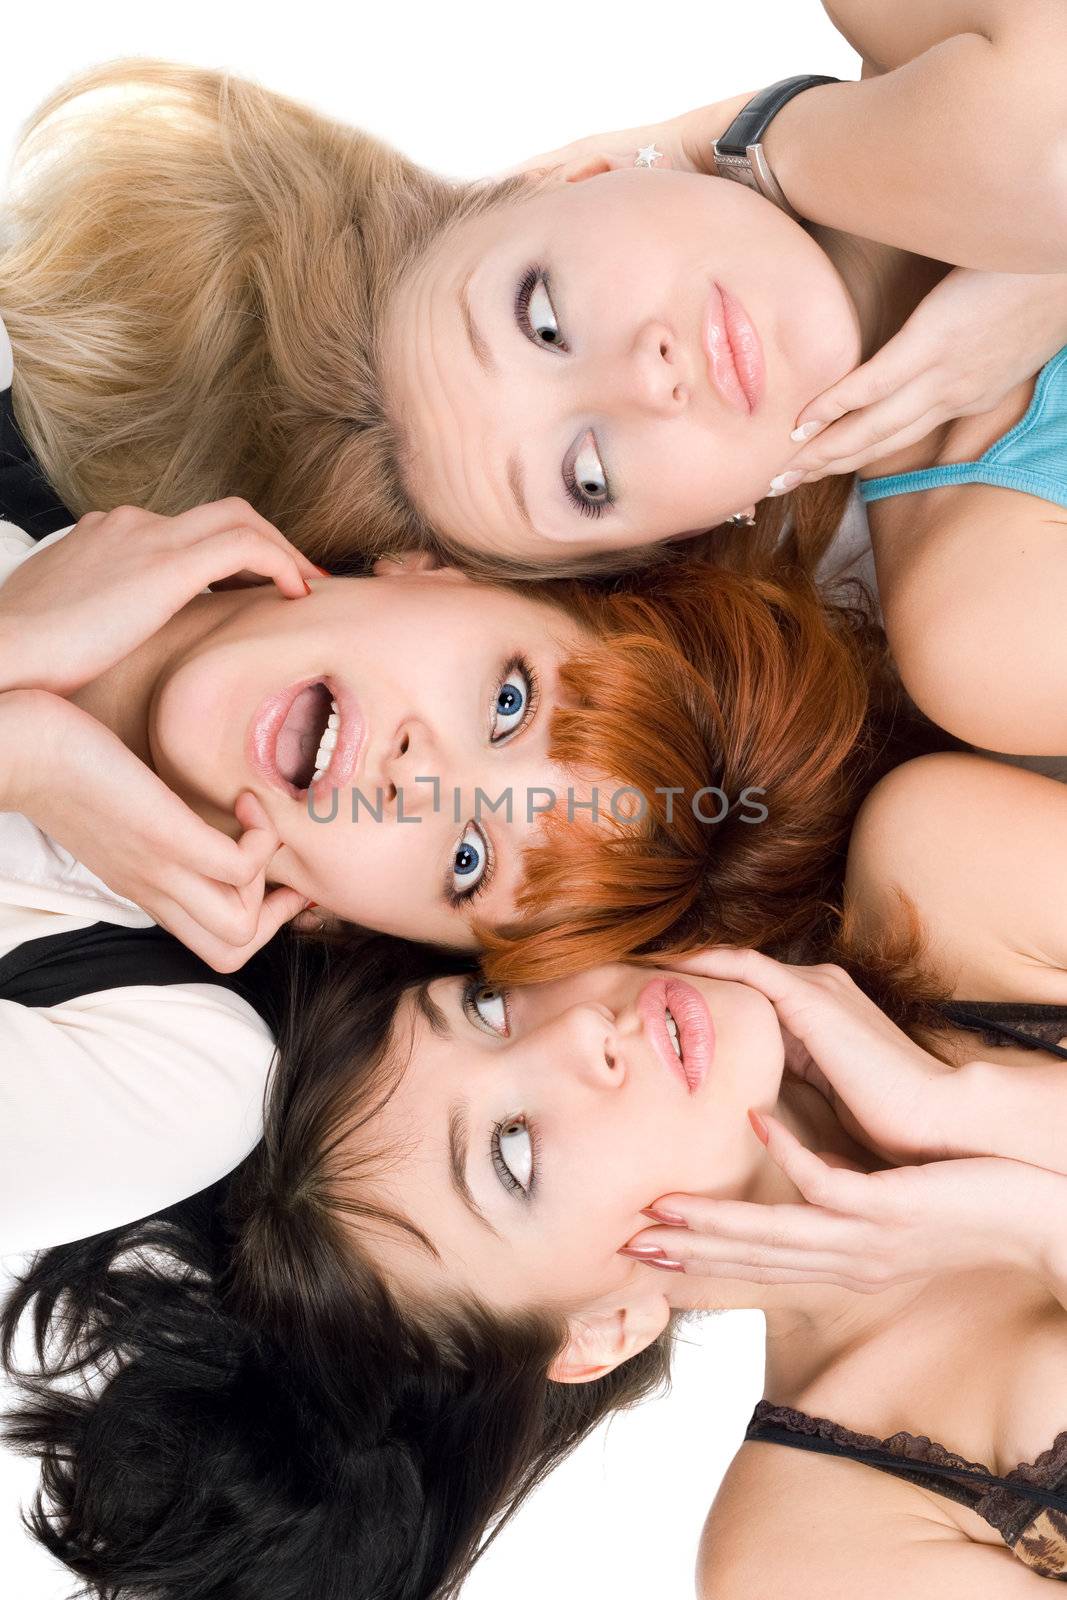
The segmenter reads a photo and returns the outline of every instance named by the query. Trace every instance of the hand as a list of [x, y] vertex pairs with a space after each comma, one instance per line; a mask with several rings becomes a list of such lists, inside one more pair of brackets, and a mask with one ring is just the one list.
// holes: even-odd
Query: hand
[[791, 966], [752, 950], [717, 948], [694, 955], [670, 958], [671, 970], [746, 984], [764, 994], [774, 1007], [784, 1035], [787, 1070], [817, 1088], [830, 1103], [847, 1133], [889, 1161], [943, 1157], [952, 1152], [952, 1100], [957, 1074], [898, 1029], [841, 968], [829, 965]]
[[241, 499], [227, 499], [169, 518], [128, 507], [84, 516], [66, 537], [26, 558], [0, 588], [0, 689], [39, 688], [61, 695], [74, 691], [128, 655], [210, 584], [249, 573], [273, 582], [284, 595], [294, 599], [310, 594], [306, 579], [324, 574]]
[[3, 808], [22, 811], [117, 893], [134, 902], [218, 972], [235, 972], [309, 902], [293, 888], [266, 889], [266, 871], [280, 841], [259, 801], [247, 791], [238, 798], [234, 812], [243, 832], [235, 841], [199, 818], [112, 733], [87, 713], [62, 698], [39, 691], [21, 690], [0, 695], [0, 747], [5, 753]]
[[637, 150], [652, 145], [661, 153], [662, 159], [656, 162], [656, 167], [708, 174], [713, 172], [710, 148], [712, 140], [721, 135], [752, 96], [750, 91], [664, 122], [590, 136], [525, 161], [511, 171], [545, 174], [561, 169], [575, 178], [595, 172], [633, 167]]
[[644, 1264], [701, 1276], [767, 1283], [822, 1282], [860, 1293], [876, 1293], [897, 1284], [945, 1273], [1001, 1266], [1029, 1271], [1060, 1293], [1045, 1245], [1053, 1231], [1048, 1218], [1061, 1218], [1067, 1199], [1067, 1177], [1001, 1158], [967, 1158], [865, 1173], [836, 1167], [804, 1147], [776, 1118], [763, 1114], [769, 1154], [802, 1195], [801, 1203], [768, 1205], [668, 1193], [655, 1201], [653, 1209], [676, 1214], [684, 1224], [642, 1229], [625, 1248], [639, 1247]]
[[867, 361], [813, 400], [797, 417], [794, 440], [808, 430], [803, 446], [785, 468], [791, 487], [830, 475], [852, 472], [921, 439], [947, 419], [991, 411], [1016, 385], [1033, 375], [1067, 341], [1067, 275], [1016, 275], [955, 268], [924, 298], [900, 331]]

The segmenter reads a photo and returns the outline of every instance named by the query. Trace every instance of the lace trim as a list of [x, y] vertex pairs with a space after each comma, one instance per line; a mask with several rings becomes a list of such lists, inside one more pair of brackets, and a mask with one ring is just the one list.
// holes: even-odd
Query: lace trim
[[[884, 1440], [852, 1430], [830, 1420], [762, 1401], [757, 1404], [749, 1426], [765, 1423], [803, 1434], [823, 1438], [842, 1447], [886, 1451], [905, 1460], [960, 1470], [994, 1475], [988, 1466], [968, 1460], [927, 1437], [901, 1431]], [[1002, 1486], [975, 1485], [972, 1509], [999, 1532], [1008, 1545], [1014, 1547], [1030, 1525], [1042, 1515], [1041, 1508], [1012, 1494], [1009, 1484], [1012, 1479], [1036, 1488], [1059, 1489], [1067, 1479], [1067, 1429], [1031, 1463], [1021, 1463], [1004, 1476], [1008, 1481]]]
[[906, 1460], [921, 1461], [958, 1470], [989, 1473], [990, 1469], [983, 1464], [973, 1462], [948, 1450], [927, 1436], [918, 1436], [902, 1431], [884, 1439], [854, 1431], [827, 1419], [762, 1401], [757, 1404], [751, 1423], [767, 1422], [793, 1431], [821, 1437], [843, 1446], [885, 1450]]
[[[1057, 1047], [1067, 1035], [1067, 1006], [1005, 1002], [960, 1001], [946, 1004], [942, 1009], [947, 1018], [975, 1033], [984, 1045], [994, 1046], [1015, 1042], [1025, 1048]], [[1028, 1036], [1026, 1040], [1009, 1037], [1001, 1030], [1005, 1027]]]

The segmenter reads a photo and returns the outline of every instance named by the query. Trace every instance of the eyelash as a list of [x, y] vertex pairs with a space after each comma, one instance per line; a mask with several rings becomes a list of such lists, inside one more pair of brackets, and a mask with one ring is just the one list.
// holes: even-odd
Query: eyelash
[[579, 492], [573, 466], [571, 463], [563, 468], [563, 481], [568, 497], [576, 508], [582, 515], [597, 518], [601, 517], [605, 510], [614, 503], [609, 492], [608, 497], [600, 501], [591, 501]]
[[[494, 1168], [501, 1182], [510, 1193], [518, 1192], [524, 1200], [531, 1199], [536, 1188], [542, 1146], [540, 1133], [524, 1114], [505, 1118], [491, 1125], [489, 1136], [490, 1154]], [[525, 1191], [504, 1163], [499, 1144], [503, 1129], [520, 1122], [526, 1129], [530, 1140], [532, 1165], [530, 1187]], [[493, 1032], [480, 1019], [474, 1004], [474, 997], [478, 989], [484, 986], [484, 979], [475, 975], [464, 985], [461, 996], [462, 1009], [474, 1026], [485, 1032]]]
[[[522, 654], [517, 654], [508, 659], [498, 679], [497, 692], [512, 675], [517, 673], [524, 677], [529, 687], [529, 693], [521, 722], [493, 743], [500, 746], [511, 741], [527, 728], [536, 713], [540, 699], [541, 688], [539, 674], [528, 657]], [[490, 706], [490, 721], [495, 706]]]
[[[524, 335], [530, 342], [543, 347], [546, 342], [538, 339], [530, 322], [529, 311], [530, 300], [538, 283], [542, 282], [548, 292], [550, 286], [547, 271], [535, 265], [527, 270], [517, 288], [515, 298], [515, 317]], [[584, 516], [598, 518], [614, 503], [611, 495], [600, 501], [590, 501], [579, 492], [572, 464], [563, 469], [563, 482], [568, 497], [577, 510]], [[551, 347], [566, 352], [570, 349], [563, 340]]]
[[554, 345], [537, 337], [529, 318], [529, 304], [538, 282], [543, 282], [548, 292], [550, 284], [549, 275], [541, 267], [533, 266], [527, 270], [517, 286], [515, 297], [514, 306], [516, 320], [525, 337], [532, 343], [541, 348], [549, 348], [569, 353], [569, 347], [564, 340]]
[[[524, 1201], [532, 1200], [537, 1188], [540, 1165], [541, 1139], [536, 1128], [524, 1114], [505, 1118], [492, 1126], [490, 1134], [490, 1152], [493, 1165], [504, 1187], [511, 1193], [516, 1193]], [[499, 1141], [502, 1131], [514, 1124], [520, 1124], [526, 1128], [531, 1147], [531, 1175], [529, 1188], [524, 1190], [504, 1163], [499, 1146]]]
[[[506, 661], [497, 681], [497, 692], [513, 672], [521, 672], [529, 684], [529, 696], [522, 721], [503, 738], [495, 742], [498, 746], [508, 743], [526, 729], [535, 714], [540, 698], [540, 679], [536, 669], [526, 655], [518, 654]], [[458, 910], [475, 902], [490, 886], [495, 870], [496, 863], [487, 834], [478, 828], [487, 857], [485, 870], [476, 887], [465, 892], [457, 891], [451, 883], [446, 881], [445, 898], [451, 909]]]

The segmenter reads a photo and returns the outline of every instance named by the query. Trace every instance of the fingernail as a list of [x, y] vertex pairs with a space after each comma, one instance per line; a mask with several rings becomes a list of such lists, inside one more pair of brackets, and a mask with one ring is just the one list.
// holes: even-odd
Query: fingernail
[[803, 471], [790, 471], [779, 475], [772, 480], [768, 490], [768, 496], [772, 497], [789, 492], [793, 488], [800, 482], [805, 475]]
[[766, 1146], [769, 1141], [769, 1130], [762, 1117], [755, 1110], [750, 1108], [748, 1112], [749, 1121], [758, 1139]]
[[306, 900], [304, 909], [317, 909], [318, 903], [311, 900]]
[[630, 1243], [619, 1249], [618, 1254], [630, 1256], [640, 1259], [655, 1258], [668, 1259], [666, 1252], [659, 1246], [651, 1244], [638, 1244]]
[[303, 583], [306, 595], [310, 596], [312, 594], [312, 590], [307, 580], [303, 578], [301, 580]]
[[667, 1257], [660, 1251], [655, 1255], [649, 1254], [650, 1247], [626, 1246], [617, 1251], [620, 1255], [631, 1256], [648, 1266], [670, 1271], [684, 1272], [685, 1268], [682, 1263]]
[[654, 1207], [640, 1208], [642, 1214], [659, 1223], [676, 1226], [687, 1226], [686, 1220], [678, 1214]]
[[794, 429], [790, 435], [791, 440], [798, 443], [804, 443], [828, 426], [824, 421], [812, 420]]

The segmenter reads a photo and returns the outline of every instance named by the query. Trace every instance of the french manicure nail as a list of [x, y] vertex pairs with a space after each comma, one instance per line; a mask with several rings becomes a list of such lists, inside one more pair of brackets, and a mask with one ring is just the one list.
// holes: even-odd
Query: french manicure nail
[[641, 1208], [641, 1214], [646, 1216], [658, 1223], [675, 1226], [687, 1226], [686, 1220], [678, 1214], [650, 1206], [646, 1208]]
[[766, 1146], [769, 1141], [769, 1131], [765, 1122], [758, 1112], [750, 1108], [748, 1112], [749, 1121], [757, 1137]]
[[768, 497], [774, 497], [788, 492], [798, 484], [805, 475], [803, 471], [789, 471], [775, 477], [771, 482], [768, 492]]
[[813, 437], [828, 425], [824, 422], [816, 420], [812, 420], [794, 429], [790, 435], [791, 440], [798, 443], [803, 443]]

